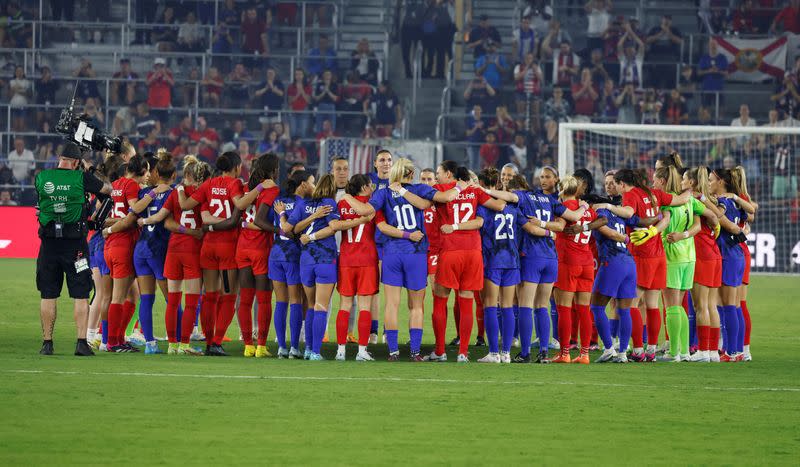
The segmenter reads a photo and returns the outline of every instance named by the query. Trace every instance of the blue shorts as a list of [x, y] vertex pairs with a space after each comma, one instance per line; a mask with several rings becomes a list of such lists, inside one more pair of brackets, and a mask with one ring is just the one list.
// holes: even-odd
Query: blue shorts
[[592, 292], [596, 293], [609, 297], [620, 299], [632, 299], [637, 297], [637, 276], [636, 265], [632, 257], [625, 255], [620, 255], [606, 260], [601, 261], [596, 275]]
[[558, 260], [555, 258], [521, 257], [520, 262], [521, 280], [525, 282], [536, 283], [555, 283], [558, 277]]
[[110, 270], [106, 263], [104, 254], [104, 250], [102, 247], [90, 252], [90, 260], [89, 260], [91, 268], [98, 268], [101, 275], [110, 275]]
[[723, 256], [722, 261], [722, 285], [726, 286], [735, 287], [742, 286], [745, 268], [744, 259], [743, 255], [739, 255], [735, 256]]
[[383, 259], [382, 263], [381, 282], [387, 285], [392, 286], [403, 287], [409, 290], [417, 291], [427, 288], [427, 270], [428, 266], [426, 253], [418, 254], [387, 254]]
[[514, 286], [519, 284], [521, 279], [520, 270], [515, 268], [513, 269], [501, 269], [497, 268], [489, 269], [484, 268], [484, 278], [487, 280], [500, 287]]
[[133, 258], [134, 268], [137, 276], [154, 276], [156, 280], [164, 280], [164, 258], [161, 258], [149, 252], [146, 246], [139, 246], [143, 243], [137, 243], [134, 252]]
[[284, 261], [277, 261], [269, 260], [268, 265], [268, 278], [271, 280], [281, 282], [292, 286], [300, 284], [300, 267], [299, 263]]
[[315, 264], [300, 264], [300, 276], [302, 284], [307, 287], [313, 287], [317, 284], [335, 284], [337, 281], [337, 275], [338, 271], [337, 264], [335, 263]]
[[378, 260], [381, 261], [383, 260], [384, 252], [384, 248], [383, 244], [377, 244], [376, 247], [378, 256]]

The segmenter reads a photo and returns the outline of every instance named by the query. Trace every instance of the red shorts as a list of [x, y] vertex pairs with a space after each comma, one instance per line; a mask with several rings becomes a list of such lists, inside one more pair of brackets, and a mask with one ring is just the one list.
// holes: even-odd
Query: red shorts
[[559, 264], [558, 271], [558, 275], [555, 287], [563, 291], [572, 292], [591, 292], [594, 280], [594, 265], [579, 265]]
[[200, 254], [200, 265], [202, 269], [219, 271], [237, 269], [236, 254], [236, 243], [213, 243], [203, 242]]
[[356, 296], [369, 296], [378, 293], [378, 268], [376, 264], [375, 266], [352, 267], [347, 267], [339, 266], [339, 274], [337, 288], [340, 295], [349, 297]]
[[742, 283], [747, 285], [750, 281], [751, 259], [751, 253], [749, 247], [744, 243], [740, 244], [744, 254], [744, 272], [743, 276]]
[[186, 280], [197, 279], [202, 277], [199, 255], [195, 252], [173, 252], [168, 250], [167, 253], [164, 266], [164, 277], [170, 280]]
[[634, 256], [634, 260], [636, 264], [637, 272], [637, 286], [649, 290], [663, 290], [666, 286], [666, 277], [667, 269], [665, 256], [657, 257], [644, 257]]
[[436, 275], [438, 267], [438, 263], [439, 255], [438, 253], [432, 254], [428, 253], [428, 275]]
[[711, 288], [717, 288], [721, 286], [722, 276], [722, 261], [721, 258], [708, 260], [697, 259], [695, 265], [694, 282], [703, 286]]
[[268, 260], [270, 252], [270, 249], [245, 249], [237, 248], [236, 255], [236, 260], [237, 266], [240, 270], [251, 266], [254, 275], [263, 275], [268, 273]]
[[133, 260], [133, 248], [123, 247], [117, 247], [113, 248], [104, 248], [104, 258], [109, 269], [112, 279], [120, 279], [135, 276], [135, 272]]
[[450, 250], [441, 252], [438, 256], [438, 262], [435, 280], [436, 283], [446, 288], [463, 291], [477, 291], [482, 290], [484, 281], [483, 274], [483, 263], [482, 252], [479, 250]]

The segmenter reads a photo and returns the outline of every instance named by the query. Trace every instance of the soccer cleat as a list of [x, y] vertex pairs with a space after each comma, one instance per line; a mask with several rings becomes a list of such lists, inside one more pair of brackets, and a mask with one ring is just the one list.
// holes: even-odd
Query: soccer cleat
[[374, 361], [373, 357], [368, 351], [364, 350], [359, 350], [359, 351], [356, 356], [355, 360], [358, 361]]
[[50, 341], [43, 341], [43, 343], [39, 353], [42, 355], [53, 355], [54, 351], [53, 343], [51, 339]]
[[125, 340], [132, 345], [137, 346], [144, 346], [146, 343], [145, 339], [142, 333], [136, 328]]
[[273, 356], [266, 346], [265, 346], [260, 345], [256, 347], [256, 351], [255, 356], [257, 358], [269, 358], [273, 357]]
[[346, 351], [344, 345], [341, 345], [337, 350], [337, 352], [335, 358], [336, 361], [345, 361], [346, 359]]
[[572, 361], [570, 356], [568, 352], [566, 353], [563, 352], [558, 354], [555, 358], [551, 360], [551, 363], [569, 363]]
[[510, 353], [506, 352], [500, 352], [500, 363], [505, 364], [511, 363], [511, 360]]
[[434, 351], [432, 351], [431, 354], [424, 357], [423, 358], [424, 361], [437, 362], [443, 362], [447, 361], [447, 354], [445, 353], [439, 355]]
[[522, 355], [522, 353], [518, 353], [511, 361], [511, 363], [530, 363], [531, 361], [530, 355]]
[[750, 352], [749, 346], [745, 346], [745, 348], [743, 354], [743, 361], [752, 361], [752, 356]]
[[585, 364], [586, 365], [590, 364], [590, 358], [588, 353], [582, 353], [576, 358], [571, 360], [571, 363], [581, 364]]
[[255, 346], [251, 345], [245, 345], [243, 355], [248, 358], [250, 357], [254, 357], [255, 356], [256, 350]]
[[74, 356], [93, 356], [95, 355], [88, 343], [89, 342], [79, 340], [76, 345]]
[[692, 346], [690, 346], [689, 351], [690, 354], [693, 354], [699, 351], [699, 347], [694, 345]]
[[211, 347], [212, 355], [217, 356], [228, 356], [224, 349], [221, 345], [213, 344]]
[[201, 332], [200, 331], [198, 326], [194, 326], [190, 338], [191, 341], [205, 341], [206, 339], [205, 335]]
[[735, 354], [734, 359], [735, 357], [735, 362], [743, 362], [744, 360], [744, 354], [740, 352], [740, 353]]
[[98, 348], [99, 351], [102, 352], [106, 352], [108, 351], [108, 347], [107, 344], [101, 343]]
[[630, 361], [637, 362], [646, 362], [645, 355], [643, 352], [634, 352], [636, 351], [632, 352], [628, 358]]
[[605, 349], [601, 355], [601, 356], [596, 359], [594, 363], [604, 363], [612, 361], [617, 354], [613, 347], [610, 349]]
[[288, 358], [290, 359], [303, 359], [303, 356], [298, 349], [297, 349], [293, 347], [289, 349]]
[[141, 351], [137, 348], [128, 343], [125, 343], [121, 346], [127, 348], [127, 350], [128, 352], [133, 353], [139, 352]]
[[353, 333], [348, 333], [346, 340], [347, 343], [357, 343], [358, 341], [356, 337]]
[[499, 353], [490, 352], [485, 356], [484, 357], [477, 360], [478, 363], [501, 363], [501, 359]]
[[448, 345], [451, 347], [459, 346], [460, 344], [460, 339], [461, 338], [457, 337], [452, 340], [451, 341]]
[[672, 355], [668, 353], [664, 353], [664, 354], [657, 356], [655, 359], [656, 362], [680, 362], [681, 360], [680, 356], [672, 356]]
[[708, 351], [709, 353], [709, 361], [712, 363], [719, 363], [720, 361], [720, 356], [718, 352], [719, 351]]
[[539, 364], [549, 364], [550, 360], [546, 351], [540, 351], [537, 355], [536, 359], [532, 362]]
[[378, 335], [375, 333], [371, 333], [369, 337], [369, 344], [377, 344], [378, 342]]
[[467, 356], [467, 355], [462, 354], [458, 354], [457, 361], [459, 363], [469, 363], [469, 359]]
[[709, 351], [697, 351], [689, 357], [686, 361], [691, 362], [699, 362], [706, 363], [710, 362], [710, 358], [708, 352]]
[[289, 352], [287, 349], [279, 347], [277, 353], [277, 358], [280, 359], [285, 359], [289, 357]]
[[390, 353], [387, 358], [387, 361], [391, 362], [395, 362], [399, 361], [399, 352], [394, 352], [396, 353]]
[[644, 362], [655, 362], [656, 360], [656, 353], [654, 352], [649, 353], [645, 352], [644, 355]]
[[179, 344], [177, 343], [168, 343], [168, 346], [167, 355], [176, 355], [178, 354]]
[[324, 357], [321, 356], [321, 354], [314, 353], [313, 352], [309, 358], [309, 361], [321, 361], [325, 360]]
[[481, 347], [479, 346], [485, 346], [486, 344], [485, 340], [483, 336], [478, 336], [476, 340], [475, 346]]
[[589, 347], [590, 352], [591, 351], [595, 351], [600, 350], [600, 348], [598, 344], [596, 343], [591, 343]]
[[628, 356], [624, 353], [618, 353], [611, 361], [614, 363], [628, 363]]
[[560, 344], [558, 340], [553, 337], [551, 337], [548, 345], [549, 349], [554, 350], [560, 350]]
[[148, 355], [162, 354], [163, 353], [158, 346], [156, 341], [149, 341], [151, 342], [146, 342], [145, 347], [145, 354]]
[[87, 340], [90, 347], [94, 350], [98, 350], [99, 348], [102, 344], [102, 339], [100, 335], [96, 335], [91, 339]]
[[515, 337], [512, 341], [512, 347], [516, 348], [520, 348], [521, 346], [519, 338], [517, 338]]
[[415, 354], [411, 354], [409, 360], [411, 362], [423, 362], [424, 360], [424, 358], [418, 353], [413, 353]]
[[311, 355], [313, 355], [313, 353], [310, 348], [306, 348], [304, 351], [303, 355], [303, 359], [306, 360], [310, 360]]
[[113, 353], [130, 353], [130, 349], [126, 347], [121, 345], [115, 345], [117, 346], [113, 346], [108, 349], [108, 352]]
[[185, 344], [181, 343], [177, 349], [177, 354], [179, 355], [200, 356], [204, 355], [202, 350], [193, 347], [188, 343]]
[[731, 362], [736, 362], [736, 358], [735, 355], [729, 355], [728, 353], [724, 353], [724, 354], [720, 356], [720, 362], [726, 362], [724, 363]]

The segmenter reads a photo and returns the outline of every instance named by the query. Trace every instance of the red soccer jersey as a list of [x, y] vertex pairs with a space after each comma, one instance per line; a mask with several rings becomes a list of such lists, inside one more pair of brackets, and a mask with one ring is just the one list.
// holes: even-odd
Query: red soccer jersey
[[[138, 201], [139, 185], [135, 180], [123, 177], [113, 182], [111, 195], [113, 203], [113, 207], [109, 217], [113, 219], [124, 219], [127, 215], [129, 211], [129, 200]], [[109, 235], [105, 242], [106, 247], [120, 247], [131, 246], [135, 243], [138, 236], [138, 229], [134, 228], [119, 232]]]
[[[365, 267], [376, 266], [378, 262], [377, 250], [375, 240], [375, 228], [377, 216], [373, 221], [342, 232], [342, 239], [340, 249], [339, 264], [343, 267]], [[352, 220], [361, 217], [354, 211], [346, 200], [341, 200], [338, 204], [339, 213], [342, 221]], [[356, 199], [363, 203], [369, 203], [369, 197], [365, 196], [357, 196]]]
[[[482, 204], [491, 199], [483, 190], [477, 188], [469, 187], [460, 192], [455, 200], [444, 204], [440, 203], [436, 204], [440, 225], [461, 223], [476, 219], [477, 206]], [[447, 235], [441, 235], [440, 245], [442, 250], [481, 250], [480, 230], [459, 230]], [[456, 185], [455, 181], [447, 184], [439, 184], [432, 187], [439, 191], [448, 191]]]
[[[590, 244], [592, 231], [585, 231], [575, 235], [568, 235], [561, 232], [557, 233], [556, 242], [556, 246], [559, 263], [571, 265], [590, 266], [594, 265], [594, 256]], [[570, 222], [566, 225], [586, 225], [598, 218], [596, 212], [589, 208], [577, 222]], [[567, 200], [562, 203], [564, 207], [570, 210], [578, 210], [580, 204], [578, 200]]]
[[434, 205], [424, 211], [425, 227], [425, 234], [427, 235], [429, 243], [429, 254], [437, 254], [441, 249], [441, 239], [440, 220], [435, 205]]
[[[635, 215], [641, 218], [658, 216], [659, 210], [659, 206], [668, 206], [672, 201], [673, 196], [660, 190], [655, 189], [651, 190], [656, 203], [655, 207], [652, 201], [645, 191], [637, 187], [623, 194], [623, 205], [632, 207]], [[631, 243], [631, 251], [634, 256], [645, 257], [661, 257], [665, 256], [662, 242], [657, 239], [652, 239], [640, 246], [633, 246]]]
[[[190, 197], [199, 202], [201, 207], [201, 211], [209, 211], [212, 216], [224, 219], [230, 218], [234, 209], [233, 198], [243, 194], [243, 185], [241, 179], [224, 176], [218, 176], [205, 181]], [[236, 243], [239, 232], [239, 227], [227, 231], [209, 232], [204, 236], [204, 241], [211, 243]], [[235, 254], [232, 250], [231, 255]]]
[[[165, 202], [164, 207], [170, 211], [174, 220], [187, 229], [198, 229], [202, 226], [200, 205], [191, 210], [182, 210], [180, 207], [177, 190], [173, 190], [170, 194]], [[176, 253], [195, 252], [199, 252], [202, 242], [191, 235], [174, 232], [170, 234], [168, 246], [168, 250]], [[195, 192], [197, 188], [193, 186], [186, 186], [184, 191], [187, 196], [191, 196]]]
[[[240, 234], [237, 248], [246, 249], [260, 249], [265, 248], [269, 251], [273, 242], [273, 235], [269, 235], [265, 232], [260, 230], [253, 230], [246, 228], [242, 228]], [[271, 207], [281, 190], [276, 186], [262, 191], [257, 198], [255, 202], [246, 209], [243, 214], [243, 222], [250, 223], [254, 221], [257, 213], [261, 205], [266, 204]]]
[[714, 236], [714, 232], [710, 227], [704, 217], [701, 221], [701, 230], [694, 238], [696, 253], [696, 258], [699, 260], [707, 260], [720, 259], [722, 258]]

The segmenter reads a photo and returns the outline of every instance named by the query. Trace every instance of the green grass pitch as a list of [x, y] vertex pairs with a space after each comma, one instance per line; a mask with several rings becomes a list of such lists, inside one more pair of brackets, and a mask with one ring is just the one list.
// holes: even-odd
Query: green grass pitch
[[[754, 276], [749, 302], [753, 320], [753, 362], [740, 364], [527, 365], [457, 365], [451, 348], [449, 363], [426, 364], [398, 363], [315, 362], [243, 359], [239, 341], [226, 345], [233, 356], [226, 358], [184, 358], [138, 354], [104, 355], [83, 359], [73, 357], [74, 331], [70, 301], [60, 300], [54, 357], [39, 357], [40, 332], [33, 260], [0, 260], [0, 461], [0, 465], [83, 464], [113, 463], [206, 465], [216, 463], [367, 465], [384, 464], [553, 464], [566, 461], [575, 464], [686, 464], [795, 465], [800, 457], [800, 367], [797, 356], [800, 339], [800, 282], [797, 277]], [[163, 334], [163, 302], [156, 306], [156, 334]], [[433, 343], [427, 304], [425, 350]], [[482, 356], [486, 348], [472, 348], [472, 359]], [[375, 349], [379, 359], [385, 359], [385, 350]], [[323, 353], [333, 358], [332, 344]], [[228, 334], [236, 336], [236, 324]]]

